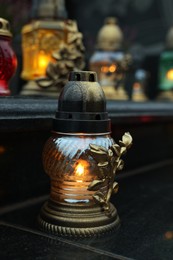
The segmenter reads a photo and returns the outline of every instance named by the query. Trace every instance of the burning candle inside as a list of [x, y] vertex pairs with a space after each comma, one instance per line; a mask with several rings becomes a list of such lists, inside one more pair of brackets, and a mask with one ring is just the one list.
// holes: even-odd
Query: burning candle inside
[[104, 73], [114, 73], [115, 72], [117, 68], [115, 64], [113, 64], [109, 66], [102, 66], [101, 68], [101, 72]]
[[42, 51], [40, 51], [38, 57], [38, 66], [41, 74], [42, 73], [44, 75], [45, 75], [47, 66], [50, 61], [51, 61], [51, 59], [50, 55], [49, 55]]
[[81, 160], [78, 160], [75, 166], [75, 168], [74, 173], [76, 178], [76, 182], [81, 183], [83, 183], [85, 181], [86, 177], [86, 176], [88, 173], [89, 166], [90, 166], [88, 162], [84, 160], [80, 159]]
[[169, 80], [173, 80], [173, 69], [172, 69], [168, 70], [168, 71], [166, 75]]

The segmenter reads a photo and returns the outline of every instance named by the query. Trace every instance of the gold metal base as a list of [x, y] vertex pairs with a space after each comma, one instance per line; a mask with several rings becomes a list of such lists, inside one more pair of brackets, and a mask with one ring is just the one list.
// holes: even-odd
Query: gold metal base
[[132, 101], [137, 102], [144, 102], [148, 101], [148, 99], [144, 93], [137, 93], [139, 94], [135, 93], [133, 94], [132, 95]]
[[163, 101], [173, 101], [173, 90], [168, 90], [160, 92], [157, 98], [158, 100]]
[[37, 84], [36, 82], [31, 80], [32, 81], [28, 81], [23, 87], [21, 93], [20, 91], [20, 95], [31, 96], [44, 96], [56, 98], [59, 96], [59, 92], [57, 87], [53, 86], [48, 88], [40, 88]]
[[111, 203], [110, 212], [111, 213], [107, 214], [98, 206], [87, 206], [83, 204], [75, 205], [69, 205], [56, 204], [50, 200], [44, 204], [42, 208], [38, 219], [41, 230], [43, 230], [49, 233], [55, 234], [63, 236], [74, 237], [88, 237], [99, 236], [112, 231], [119, 227], [120, 221], [118, 216], [117, 211]]

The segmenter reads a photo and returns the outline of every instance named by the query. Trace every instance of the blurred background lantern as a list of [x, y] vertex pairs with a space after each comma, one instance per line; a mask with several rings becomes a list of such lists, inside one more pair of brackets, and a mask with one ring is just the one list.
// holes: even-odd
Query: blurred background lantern
[[173, 27], [171, 27], [168, 32], [166, 38], [166, 46], [165, 50], [161, 53], [160, 57], [159, 66], [159, 88], [160, 92], [158, 98], [161, 99], [171, 101], [173, 100]]
[[103, 88], [105, 94], [108, 99], [112, 99], [125, 100], [129, 98], [126, 92], [124, 87], [125, 83], [125, 75], [128, 70], [132, 60], [130, 54], [125, 54], [122, 50], [123, 35], [121, 30], [117, 24], [116, 18], [110, 17], [105, 20], [105, 24], [100, 30], [98, 34], [96, 49], [97, 49], [93, 55], [90, 60], [90, 69], [96, 71], [98, 75], [99, 82]]
[[63, 89], [60, 95], [58, 105], [58, 109], [53, 125], [53, 133], [46, 143], [43, 152], [43, 162], [46, 173], [50, 176], [51, 184], [50, 198], [44, 205], [41, 210], [39, 218], [40, 228], [48, 232], [68, 236], [94, 236], [99, 234], [103, 234], [119, 226], [119, 218], [116, 209], [110, 202], [110, 198], [113, 192], [118, 192], [118, 185], [115, 181], [115, 177], [116, 171], [123, 169], [123, 162], [120, 158], [131, 145], [132, 139], [129, 133], [125, 134], [119, 144], [115, 144], [114, 140], [110, 137], [110, 120], [106, 111], [106, 104], [104, 94], [102, 89], [96, 80], [96, 73], [88, 71], [86, 72], [71, 72], [69, 81]]
[[141, 102], [147, 101], [148, 99], [145, 93], [146, 89], [147, 80], [148, 76], [146, 71], [142, 69], [137, 69], [135, 73], [135, 81], [133, 85], [132, 91], [132, 95], [131, 99], [134, 101]]
[[[63, 83], [67, 80], [69, 71], [83, 68], [84, 64], [84, 59], [83, 54], [84, 48], [82, 44], [82, 35], [78, 31], [76, 22], [68, 19], [67, 16], [64, 1], [60, 0], [53, 1], [53, 0], [46, 1], [42, 0], [33, 0], [32, 11], [32, 22], [24, 26], [22, 30], [22, 39], [23, 61], [23, 68], [21, 76], [24, 80], [29, 80], [29, 84], [25, 85], [21, 94], [28, 95], [28, 94], [43, 95], [53, 95], [57, 96], [57, 87], [61, 88], [66, 83]], [[75, 59], [73, 54], [77, 52], [76, 56], [77, 62]], [[74, 58], [77, 63], [72, 62]], [[69, 61], [65, 63], [65, 59]], [[37, 85], [34, 81], [37, 81]]]
[[10, 91], [8, 86], [8, 82], [15, 72], [17, 65], [17, 59], [15, 54], [12, 48], [11, 43], [12, 35], [10, 31], [10, 26], [8, 21], [2, 18], [0, 18], [0, 96], [3, 96], [10, 95]]

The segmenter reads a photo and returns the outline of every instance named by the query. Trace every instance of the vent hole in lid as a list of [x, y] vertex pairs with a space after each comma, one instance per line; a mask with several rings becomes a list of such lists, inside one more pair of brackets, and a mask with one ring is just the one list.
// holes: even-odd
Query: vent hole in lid
[[96, 120], [101, 120], [101, 118], [100, 114], [97, 114], [95, 117]]
[[76, 73], [75, 76], [75, 80], [77, 81], [81, 81], [81, 77], [80, 73]]
[[95, 82], [95, 75], [91, 73], [89, 76], [89, 81], [91, 82]]
[[71, 119], [72, 118], [72, 114], [69, 114], [68, 117], [68, 119]]

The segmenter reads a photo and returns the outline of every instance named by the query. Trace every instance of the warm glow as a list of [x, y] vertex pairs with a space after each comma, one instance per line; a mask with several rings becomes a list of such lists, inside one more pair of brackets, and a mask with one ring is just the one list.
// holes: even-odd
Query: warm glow
[[172, 240], [173, 238], [173, 231], [167, 231], [164, 235], [165, 239], [170, 240]]
[[85, 182], [85, 180], [87, 176], [86, 176], [88, 173], [89, 163], [87, 161], [80, 159], [76, 162], [75, 166], [74, 171], [76, 179], [77, 182], [80, 183], [78, 182], [82, 183], [84, 180]]
[[109, 71], [112, 73], [116, 71], [116, 65], [112, 65], [109, 67]]
[[169, 80], [173, 80], [173, 69], [171, 69], [167, 72], [166, 76]]
[[114, 73], [116, 70], [116, 66], [117, 65], [113, 64], [110, 66], [102, 66], [101, 68], [101, 72], [106, 73], [111, 72], [109, 73]]
[[50, 60], [50, 59], [49, 55], [48, 55], [43, 52], [41, 50], [38, 56], [38, 65], [39, 69], [44, 70], [46, 70], [46, 68]]
[[0, 154], [4, 154], [6, 150], [4, 146], [0, 146]]
[[138, 90], [136, 89], [140, 89], [140, 84], [137, 82], [135, 82], [133, 86], [133, 89]]
[[84, 172], [84, 166], [80, 163], [79, 163], [76, 168], [76, 175], [78, 176], [82, 176]]
[[106, 73], [108, 73], [109, 69], [107, 66], [102, 66], [101, 68], [101, 72]]

